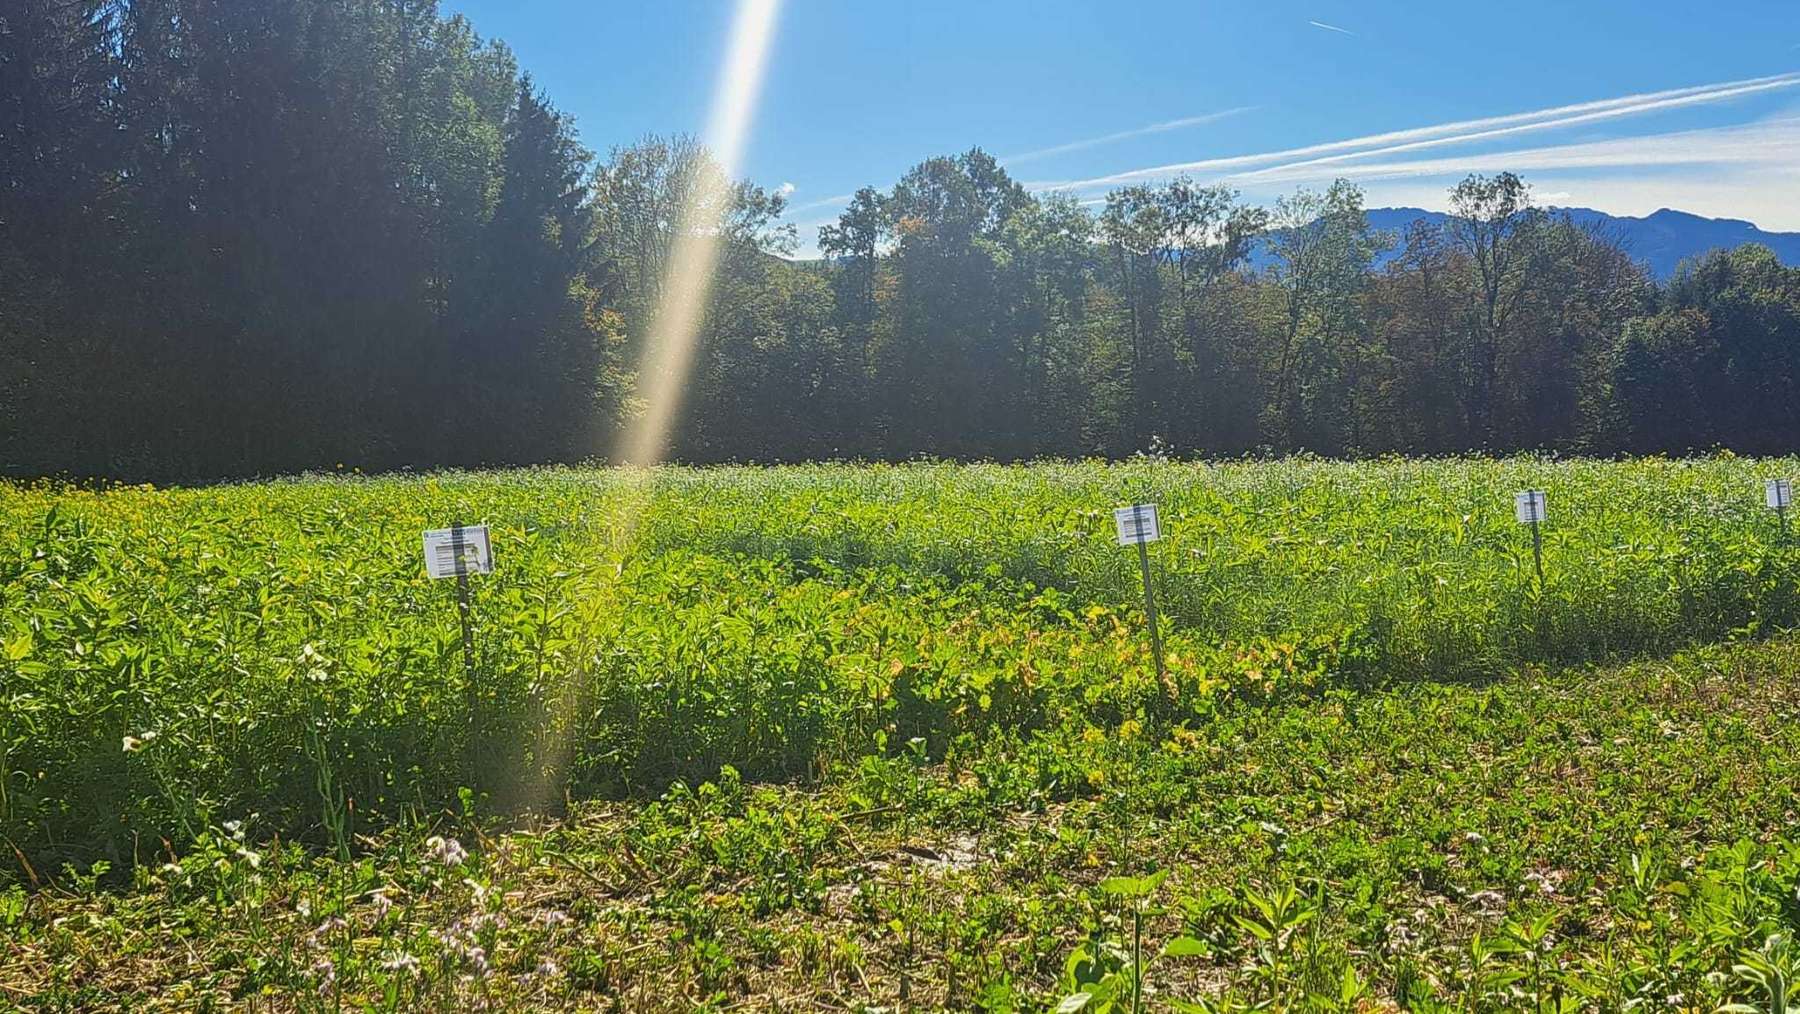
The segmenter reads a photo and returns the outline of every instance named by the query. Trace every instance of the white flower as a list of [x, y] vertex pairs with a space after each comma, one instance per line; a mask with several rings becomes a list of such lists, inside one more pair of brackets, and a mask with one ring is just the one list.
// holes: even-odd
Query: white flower
[[1524, 882], [1535, 886], [1539, 893], [1545, 896], [1552, 897], [1556, 895], [1559, 876], [1554, 872], [1547, 874], [1533, 871], [1526, 874], [1523, 878]]
[[1409, 925], [1405, 919], [1396, 919], [1388, 928], [1388, 943], [1391, 950], [1406, 950], [1417, 947], [1422, 942], [1422, 935]]
[[139, 751], [156, 739], [158, 734], [154, 731], [146, 731], [138, 735], [127, 735], [123, 737], [122, 742], [123, 751], [128, 753]]
[[491, 974], [491, 969], [489, 965], [485, 949], [479, 946], [474, 946], [467, 948], [465, 956], [475, 974], [482, 979], [488, 978]]
[[307, 941], [308, 947], [319, 948], [323, 946], [322, 939], [331, 933], [344, 928], [346, 924], [342, 917], [332, 916], [308, 933]]
[[1492, 912], [1505, 911], [1505, 898], [1500, 892], [1492, 890], [1483, 890], [1470, 895], [1468, 900], [1476, 909]]
[[467, 852], [456, 839], [432, 836], [425, 843], [429, 856], [444, 866], [460, 866], [467, 858]]
[[381, 967], [385, 970], [392, 972], [404, 971], [410, 973], [416, 972], [420, 964], [417, 958], [407, 953], [400, 953], [381, 961]]

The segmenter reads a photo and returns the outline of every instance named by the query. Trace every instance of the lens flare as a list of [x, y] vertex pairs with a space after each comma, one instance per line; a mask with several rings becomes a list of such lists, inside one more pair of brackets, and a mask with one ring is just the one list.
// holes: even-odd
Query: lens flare
[[[630, 466], [620, 471], [624, 494], [608, 506], [610, 565], [598, 568], [599, 580], [579, 606], [584, 610], [606, 610], [635, 544], [638, 520], [653, 499], [658, 465], [670, 448], [724, 238], [723, 215], [729, 214], [731, 185], [741, 165], [781, 0], [740, 0], [731, 32], [728, 55], [715, 91], [704, 140], [720, 171], [701, 174], [684, 201], [638, 372], [644, 410], [624, 434], [615, 457]], [[565, 779], [590, 690], [581, 683], [598, 675], [577, 668], [566, 680], [536, 734], [533, 769], [523, 773], [523, 797], [513, 801], [536, 809], [553, 803], [559, 775]]]
[[729, 55], [715, 92], [710, 120], [704, 139], [721, 171], [717, 174], [703, 174], [685, 201], [638, 375], [644, 400], [644, 411], [628, 431], [620, 458], [634, 465], [654, 465], [665, 457], [671, 442], [720, 253], [724, 224], [718, 217], [729, 210], [727, 190], [739, 169], [781, 0], [741, 0], [734, 23]]

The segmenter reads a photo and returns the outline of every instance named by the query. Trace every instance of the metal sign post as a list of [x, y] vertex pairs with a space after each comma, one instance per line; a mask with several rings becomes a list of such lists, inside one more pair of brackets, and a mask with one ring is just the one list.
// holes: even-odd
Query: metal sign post
[[469, 579], [469, 573], [490, 574], [493, 569], [491, 546], [488, 525], [456, 526], [445, 529], [429, 530], [423, 533], [424, 554], [429, 577], [436, 579], [455, 577], [457, 584], [457, 606], [466, 684], [465, 691], [472, 717], [475, 700], [475, 659]]
[[452, 526], [452, 554], [460, 562], [456, 569], [457, 595], [457, 607], [461, 636], [465, 674], [472, 685], [475, 665], [468, 577], [466, 567], [461, 565], [465, 546], [462, 526]]
[[1119, 545], [1136, 545], [1142, 574], [1146, 604], [1146, 614], [1150, 632], [1157, 679], [1166, 684], [1166, 674], [1147, 548], [1147, 543], [1160, 540], [1160, 525], [1155, 503], [1115, 509], [1114, 515]]
[[1788, 539], [1788, 524], [1786, 512], [1791, 504], [1791, 479], [1777, 478], [1765, 481], [1765, 500], [1768, 506], [1774, 509], [1778, 515], [1781, 537], [1784, 542]]
[[1520, 491], [1515, 496], [1515, 515], [1518, 522], [1530, 525], [1532, 533], [1535, 566], [1539, 587], [1543, 588], [1545, 581], [1542, 559], [1542, 549], [1541, 526], [1546, 517], [1546, 495], [1542, 490]]

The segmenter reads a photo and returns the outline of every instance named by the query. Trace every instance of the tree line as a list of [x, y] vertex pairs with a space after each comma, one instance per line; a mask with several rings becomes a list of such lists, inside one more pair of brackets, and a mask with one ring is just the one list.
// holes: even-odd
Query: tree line
[[691, 138], [648, 138], [596, 157], [503, 46], [427, 0], [16, 0], [0, 18], [0, 462], [6, 474], [194, 480], [352, 466], [368, 470], [606, 458], [639, 405], [633, 373], [647, 342], [684, 200], [717, 195], [722, 252], [673, 449], [693, 462], [835, 458], [1121, 456], [1153, 448], [1213, 456], [1303, 450], [1332, 455], [1539, 450], [1585, 453], [1792, 452], [1800, 432], [1800, 273], [1758, 246], [1710, 254], [1659, 285], [1608, 234], [1533, 205], [1528, 184], [1511, 174], [1470, 177], [1449, 193], [1450, 218], [1393, 236], [1371, 230], [1353, 184], [1297, 192], [1265, 208], [1189, 178], [1117, 189], [1090, 208], [1069, 195], [1030, 193], [982, 150], [921, 161], [889, 189], [864, 188], [817, 238], [821, 260], [797, 260], [783, 195], [731, 180]]

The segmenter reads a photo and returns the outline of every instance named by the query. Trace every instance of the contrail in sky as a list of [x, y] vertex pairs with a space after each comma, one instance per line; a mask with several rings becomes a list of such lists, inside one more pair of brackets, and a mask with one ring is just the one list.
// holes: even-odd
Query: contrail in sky
[[1262, 153], [1213, 158], [1124, 171], [1086, 179], [1026, 184], [1033, 190], [1087, 190], [1173, 176], [1180, 173], [1215, 174], [1267, 167], [1286, 167], [1298, 160], [1327, 161], [1320, 156], [1359, 157], [1454, 144], [1529, 131], [1543, 130], [1679, 107], [1706, 104], [1750, 94], [1800, 86], [1800, 71], [1780, 75], [1631, 95], [1499, 116], [1458, 121]]
[[1256, 107], [1242, 106], [1215, 112], [1162, 122], [1013, 155], [1004, 156], [999, 160], [1008, 164], [1015, 164], [1099, 146], [1123, 140], [1206, 124], [1251, 111]]

